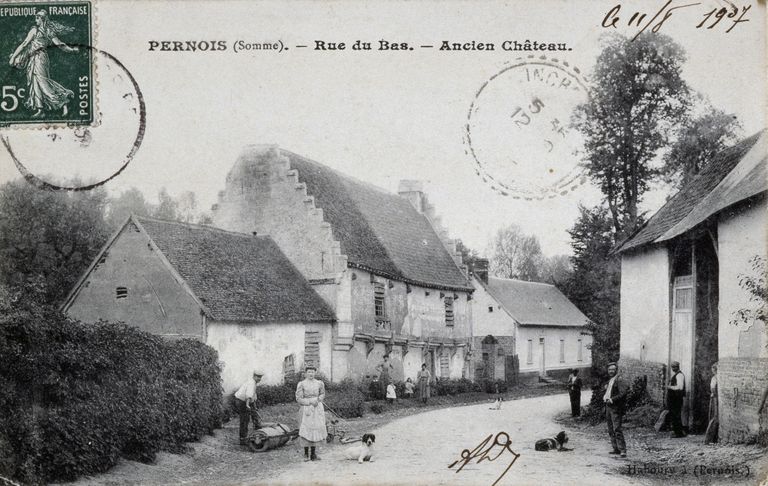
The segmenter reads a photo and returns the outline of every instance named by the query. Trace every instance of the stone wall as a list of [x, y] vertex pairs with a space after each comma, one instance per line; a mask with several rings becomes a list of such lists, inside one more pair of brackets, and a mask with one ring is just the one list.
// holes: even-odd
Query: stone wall
[[768, 358], [720, 358], [718, 366], [719, 414], [720, 425], [719, 434], [721, 442], [751, 442], [758, 439], [762, 444], [768, 444], [768, 405], [758, 414], [758, 408], [768, 384]]
[[652, 399], [661, 404], [664, 403], [667, 367], [666, 364], [649, 361], [642, 361], [632, 358], [622, 356], [618, 364], [620, 373], [624, 376], [630, 386], [632, 385], [637, 377], [645, 377], [647, 381], [647, 390]]
[[[493, 335], [497, 342], [495, 345], [483, 345], [482, 342], [486, 339], [487, 335], [477, 335], [472, 338], [472, 348], [473, 350], [470, 365], [470, 375], [475, 380], [482, 380], [488, 378], [505, 380], [511, 384], [515, 383], [517, 378], [512, 368], [511, 360], [507, 358], [515, 355], [515, 340], [514, 336], [503, 336]], [[489, 366], [494, 369], [485, 370], [485, 362], [483, 358], [483, 353], [489, 353]], [[501, 349], [502, 354], [499, 354], [499, 349]]]

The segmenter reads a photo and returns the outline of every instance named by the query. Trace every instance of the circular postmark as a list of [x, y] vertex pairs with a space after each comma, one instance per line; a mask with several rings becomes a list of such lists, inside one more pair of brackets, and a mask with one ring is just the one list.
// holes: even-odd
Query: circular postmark
[[571, 116], [576, 106], [588, 100], [587, 83], [577, 68], [559, 59], [531, 55], [524, 58], [517, 58], [485, 82], [477, 92], [469, 109], [466, 126], [465, 140], [477, 174], [497, 193], [518, 199], [539, 200], [565, 195], [585, 182], [577, 152], [581, 144], [579, 135], [570, 126]]
[[91, 51], [94, 64], [98, 64], [99, 78], [97, 93], [99, 98], [97, 122], [90, 125], [76, 124], [67, 126], [55, 125], [45, 125], [34, 128], [27, 126], [16, 129], [13, 125], [0, 131], [0, 140], [20, 173], [28, 182], [42, 189], [55, 190], [82, 191], [92, 189], [106, 183], [120, 174], [134, 158], [142, 143], [146, 127], [146, 106], [141, 90], [135, 78], [122, 62], [109, 53], [91, 46], [71, 44], [71, 47]]

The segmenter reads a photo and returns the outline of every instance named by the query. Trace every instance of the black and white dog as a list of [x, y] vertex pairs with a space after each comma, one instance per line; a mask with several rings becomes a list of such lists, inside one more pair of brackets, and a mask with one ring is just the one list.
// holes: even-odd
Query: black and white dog
[[561, 431], [553, 438], [541, 439], [536, 441], [535, 446], [535, 451], [548, 451], [552, 450], [563, 451], [568, 451], [573, 449], [567, 449], [563, 446], [569, 441], [567, 434], [563, 431]]
[[352, 460], [356, 459], [358, 463], [362, 463], [365, 461], [373, 462], [375, 438], [375, 434], [367, 433], [363, 435], [360, 443], [345, 450], [344, 454], [345, 458]]

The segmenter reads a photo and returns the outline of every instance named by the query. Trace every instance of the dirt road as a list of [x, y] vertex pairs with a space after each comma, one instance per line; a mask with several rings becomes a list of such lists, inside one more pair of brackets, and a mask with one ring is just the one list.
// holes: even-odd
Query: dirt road
[[[492, 485], [516, 456], [507, 451], [493, 461], [472, 461], [456, 474], [457, 466], [449, 470], [448, 465], [460, 458], [463, 449], [473, 449], [487, 436], [505, 432], [510, 435], [511, 450], [520, 455], [497, 485], [600, 485], [645, 484], [644, 478], [624, 476], [610, 472], [621, 460], [607, 454], [610, 448], [607, 438], [600, 442], [577, 431], [568, 431], [571, 438], [569, 444], [574, 450], [569, 452], [537, 452], [533, 450], [535, 439], [554, 436], [561, 428], [553, 420], [554, 416], [568, 407], [567, 395], [550, 396], [505, 402], [501, 410], [491, 410], [488, 403], [432, 411], [400, 419], [375, 430], [378, 455], [375, 462], [362, 464], [343, 459], [344, 447], [326, 448], [320, 462], [297, 462], [278, 476], [270, 479], [270, 483], [285, 484], [389, 484]], [[497, 446], [488, 454], [495, 458], [502, 448]], [[582, 403], [588, 403], [590, 394], [586, 392]]]

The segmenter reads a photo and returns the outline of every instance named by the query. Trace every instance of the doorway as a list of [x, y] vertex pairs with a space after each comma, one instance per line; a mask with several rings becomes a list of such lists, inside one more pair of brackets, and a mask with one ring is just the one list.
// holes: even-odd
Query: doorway
[[539, 341], [539, 374], [542, 378], [546, 376], [546, 367], [545, 344], [545, 338], [540, 336]]

